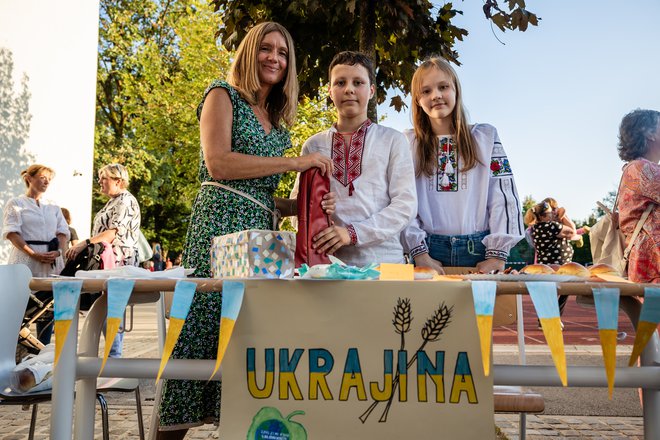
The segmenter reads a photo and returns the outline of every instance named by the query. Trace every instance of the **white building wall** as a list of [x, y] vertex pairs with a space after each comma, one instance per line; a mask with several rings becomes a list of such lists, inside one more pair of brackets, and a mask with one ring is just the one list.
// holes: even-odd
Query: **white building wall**
[[[34, 156], [35, 162], [49, 166], [56, 171], [56, 177], [44, 197], [70, 210], [73, 220], [72, 225], [83, 239], [89, 236], [91, 217], [91, 197], [95, 182], [93, 171], [93, 159], [99, 8], [99, 0], [0, 0], [0, 48], [7, 48], [13, 53], [15, 87], [18, 94], [23, 72], [29, 77], [31, 125], [29, 136], [22, 148]], [[9, 241], [2, 239], [0, 243], [0, 264], [5, 262]], [[15, 170], [3, 170], [3, 174], [19, 175], [22, 168], [17, 166]], [[12, 189], [18, 196], [25, 187]], [[1, 211], [6, 200], [0, 200]], [[0, 179], [5, 180], [10, 176], [2, 175]]]

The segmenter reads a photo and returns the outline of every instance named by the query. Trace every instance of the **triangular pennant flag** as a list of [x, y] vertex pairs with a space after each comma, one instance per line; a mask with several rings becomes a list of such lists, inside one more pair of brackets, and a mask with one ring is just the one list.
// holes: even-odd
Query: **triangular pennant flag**
[[534, 305], [542, 327], [543, 332], [551, 352], [554, 363], [563, 386], [567, 386], [567, 371], [565, 351], [558, 304], [556, 283], [550, 282], [526, 282], [527, 288]]
[[123, 318], [125, 310], [134, 287], [135, 281], [128, 279], [111, 278], [107, 282], [107, 317], [105, 337], [105, 349], [99, 374], [103, 371], [112, 347], [112, 342], [117, 334]]
[[414, 266], [411, 264], [401, 264], [385, 263], [381, 263], [379, 269], [380, 273], [379, 280], [391, 280], [410, 281], [414, 280]]
[[238, 317], [242, 303], [244, 294], [244, 284], [240, 282], [223, 281], [222, 290], [222, 304], [221, 319], [219, 333], [219, 339], [216, 363], [211, 378], [216, 374], [220, 366], [228, 345], [232, 334], [235, 322]]
[[655, 331], [660, 321], [660, 287], [645, 287], [644, 292], [644, 300], [638, 323], [636, 330], [636, 335], [631, 356], [629, 362], [629, 366], [633, 366], [644, 349]]
[[493, 317], [497, 286], [496, 281], [473, 281], [471, 284], [474, 302], [475, 311], [480, 340], [483, 366], [485, 376], [489, 376], [490, 368], [490, 361]]
[[609, 399], [612, 400], [615, 375], [616, 361], [617, 332], [618, 326], [619, 302], [620, 292], [618, 288], [592, 288], [597, 315], [600, 339], [607, 379]]
[[180, 280], [176, 283], [170, 312], [170, 316], [168, 328], [160, 365], [156, 380], [157, 383], [169, 359], [180, 334], [194, 296], [197, 284], [189, 281]]
[[82, 286], [82, 280], [70, 280], [66, 281], [57, 281], [53, 283], [54, 310], [55, 351], [54, 364], [56, 366], [66, 341], [67, 335], [73, 318], [77, 310], [77, 304]]

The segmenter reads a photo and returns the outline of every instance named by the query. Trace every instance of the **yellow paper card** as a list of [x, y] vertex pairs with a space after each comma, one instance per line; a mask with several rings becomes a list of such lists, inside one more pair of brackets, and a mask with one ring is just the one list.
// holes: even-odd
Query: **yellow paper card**
[[406, 281], [410, 281], [414, 280], [414, 266], [411, 264], [402, 264], [380, 263], [380, 280], [389, 280]]
[[622, 283], [627, 283], [634, 284], [634, 283], [624, 278], [614, 275], [600, 274], [596, 276], [604, 281]]

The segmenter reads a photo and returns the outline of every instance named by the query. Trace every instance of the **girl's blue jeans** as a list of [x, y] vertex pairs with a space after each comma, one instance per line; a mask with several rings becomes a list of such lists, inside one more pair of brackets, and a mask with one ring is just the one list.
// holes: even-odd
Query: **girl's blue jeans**
[[485, 260], [486, 249], [482, 241], [490, 232], [484, 231], [473, 234], [465, 235], [454, 235], [450, 236], [442, 235], [428, 235], [426, 239], [430, 257], [441, 262], [443, 266], [454, 267], [475, 267], [477, 263]]

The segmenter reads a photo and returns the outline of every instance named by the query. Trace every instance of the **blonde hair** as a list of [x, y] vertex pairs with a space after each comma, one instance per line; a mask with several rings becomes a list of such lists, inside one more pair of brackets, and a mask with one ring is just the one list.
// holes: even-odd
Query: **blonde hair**
[[549, 197], [538, 203], [531, 208], [526, 211], [524, 219], [525, 224], [531, 226], [538, 222], [542, 214], [558, 209], [558, 205], [557, 201], [553, 198]]
[[99, 169], [98, 174], [99, 178], [103, 177], [107, 177], [116, 179], [120, 180], [120, 187], [123, 189], [127, 189], [129, 182], [129, 177], [127, 169], [123, 165], [116, 163], [106, 165]]
[[456, 142], [458, 155], [463, 161], [463, 171], [471, 170], [480, 162], [472, 136], [463, 104], [461, 87], [456, 73], [449, 63], [445, 59], [438, 57], [431, 57], [426, 60], [418, 67], [413, 76], [411, 84], [413, 126], [418, 145], [417, 152], [417, 163], [416, 176], [423, 174], [430, 176], [434, 173], [437, 162], [438, 141], [437, 137], [433, 132], [430, 119], [418, 102], [420, 96], [423, 77], [431, 69], [437, 69], [448, 75], [452, 80], [456, 96], [455, 106], [451, 116], [452, 122], [453, 136]]
[[28, 176], [33, 177], [44, 171], [48, 172], [50, 175], [50, 179], [55, 178], [55, 173], [53, 169], [44, 165], [38, 164], [33, 164], [26, 169], [21, 171], [21, 175], [27, 187], [29, 188]]
[[286, 41], [288, 52], [287, 68], [284, 80], [275, 85], [266, 99], [266, 103], [270, 121], [275, 126], [279, 127], [281, 118], [289, 125], [293, 124], [297, 110], [298, 96], [298, 82], [293, 39], [287, 30], [280, 23], [270, 22], [265, 22], [257, 25], [250, 30], [240, 44], [237, 50], [226, 81], [237, 90], [242, 97], [252, 105], [256, 105], [261, 87], [258, 72], [258, 60], [259, 48], [265, 36], [272, 32], [279, 32]]

